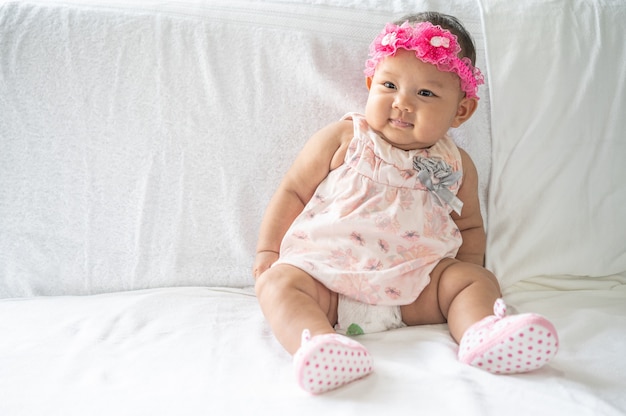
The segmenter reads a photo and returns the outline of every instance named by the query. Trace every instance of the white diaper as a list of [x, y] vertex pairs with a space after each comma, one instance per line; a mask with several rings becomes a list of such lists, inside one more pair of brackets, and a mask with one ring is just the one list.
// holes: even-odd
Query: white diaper
[[338, 301], [338, 322], [334, 329], [340, 334], [355, 335], [370, 333], [380, 332], [407, 326], [402, 321], [400, 306], [372, 305], [360, 302], [340, 294]]

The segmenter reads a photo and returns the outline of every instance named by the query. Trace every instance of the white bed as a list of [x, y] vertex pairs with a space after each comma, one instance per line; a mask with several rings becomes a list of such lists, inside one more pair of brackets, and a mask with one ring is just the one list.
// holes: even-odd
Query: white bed
[[[97, 1], [0, 1], [0, 415], [165, 415], [316, 414], [367, 415], [385, 412], [436, 415], [626, 415], [626, 269], [626, 163], [626, 3], [618, 0], [541, 0], [297, 1]], [[369, 43], [384, 23], [408, 13], [428, 9], [456, 14], [475, 36], [479, 66], [486, 75], [478, 113], [453, 136], [474, 158], [481, 177], [480, 190], [488, 236], [487, 264], [500, 278], [506, 300], [514, 309], [545, 314], [560, 332], [560, 351], [550, 365], [530, 374], [497, 376], [457, 363], [455, 345], [444, 324], [360, 336], [376, 360], [373, 375], [320, 397], [301, 392], [293, 379], [290, 356], [275, 341], [253, 297], [251, 270], [259, 221], [273, 190], [306, 138], [320, 127], [350, 111], [362, 111], [367, 93], [361, 72]]]

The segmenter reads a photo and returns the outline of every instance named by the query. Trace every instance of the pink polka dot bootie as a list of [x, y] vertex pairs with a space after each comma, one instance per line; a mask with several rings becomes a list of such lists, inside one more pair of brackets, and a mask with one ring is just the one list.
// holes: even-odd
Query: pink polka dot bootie
[[320, 394], [337, 388], [370, 374], [373, 370], [372, 366], [373, 360], [364, 346], [354, 340], [338, 334], [327, 334], [311, 337], [309, 330], [304, 330], [302, 334], [302, 345], [294, 356], [294, 364], [298, 383], [305, 391], [315, 394]]
[[537, 314], [529, 313], [506, 316], [506, 305], [502, 299], [498, 299], [494, 306], [494, 315], [485, 318], [471, 326], [462, 337], [459, 347], [458, 357], [460, 361], [496, 374], [510, 374], [527, 372], [540, 368], [552, 359], [558, 350], [558, 335], [553, 325], [545, 318]]

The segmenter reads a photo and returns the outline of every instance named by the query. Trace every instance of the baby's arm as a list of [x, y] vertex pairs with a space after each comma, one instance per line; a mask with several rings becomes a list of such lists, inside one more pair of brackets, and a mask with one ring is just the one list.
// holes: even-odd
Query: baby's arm
[[351, 119], [334, 123], [320, 130], [309, 139], [286, 174], [269, 203], [261, 223], [253, 274], [255, 278], [265, 271], [278, 259], [280, 246], [283, 237], [295, 218], [301, 213], [305, 206], [312, 197], [319, 184], [325, 179], [329, 172], [342, 164], [348, 146], [353, 134], [353, 127]]
[[463, 206], [461, 216], [453, 212], [452, 217], [461, 232], [463, 242], [456, 256], [458, 260], [477, 264], [483, 266], [485, 253], [486, 237], [479, 203], [478, 192], [478, 177], [476, 168], [473, 162], [467, 153], [463, 150], [459, 149], [461, 153], [463, 169], [463, 181], [457, 195], [463, 202]]

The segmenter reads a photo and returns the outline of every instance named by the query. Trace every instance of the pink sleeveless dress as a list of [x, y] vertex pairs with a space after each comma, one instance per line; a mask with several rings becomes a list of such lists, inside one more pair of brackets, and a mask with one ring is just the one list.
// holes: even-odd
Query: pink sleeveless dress
[[[442, 176], [452, 173], [457, 180], [445, 188], [455, 196], [461, 183], [461, 157], [458, 149], [451, 139], [446, 136], [428, 149], [405, 151], [392, 146], [381, 138], [371, 129], [362, 115], [352, 113], [343, 117], [353, 120], [354, 135], [342, 165], [328, 174], [302, 212], [293, 223], [282, 241], [279, 260], [275, 264], [289, 264], [304, 270], [331, 290], [361, 302], [374, 305], [403, 305], [412, 303], [430, 281], [430, 273], [442, 258], [455, 256], [461, 244], [461, 234], [450, 215], [452, 208], [431, 188], [443, 182]], [[424, 171], [423, 165], [440, 166], [429, 171], [431, 190], [418, 179], [418, 170], [415, 166], [416, 157]]]

